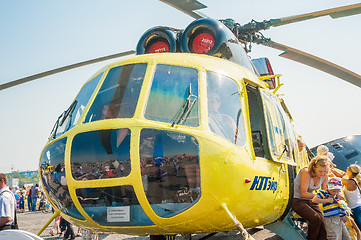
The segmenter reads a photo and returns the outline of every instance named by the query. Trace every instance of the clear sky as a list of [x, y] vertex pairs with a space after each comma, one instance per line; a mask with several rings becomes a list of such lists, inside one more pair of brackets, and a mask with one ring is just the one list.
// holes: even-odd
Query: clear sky
[[[141, 35], [149, 28], [161, 25], [184, 29], [194, 19], [157, 0], [135, 0], [131, 1], [107, 0], [102, 1], [84, 0], [73, 1], [67, 0], [57, 1], [1, 0], [0, 5], [0, 84], [51, 69], [97, 57], [134, 49]], [[9, 89], [0, 92], [0, 171], [7, 171], [11, 168], [22, 170], [37, 170], [40, 155], [56, 119], [71, 103], [81, 87], [89, 77], [109, 62], [103, 62], [52, 76]], [[284, 74], [281, 80], [285, 85], [278, 91], [284, 94], [284, 99], [294, 118], [297, 131], [305, 140], [309, 147], [341, 137], [361, 133], [361, 89], [327, 74], [295, 62], [279, 57], [280, 51], [261, 46], [253, 45], [251, 57], [268, 57], [276, 73]], [[270, 29], [263, 34], [277, 42], [288, 45], [326, 59], [361, 74], [361, 51], [359, 26], [361, 22], [361, 14], [338, 19], [325, 17]], [[260, 21], [267, 19], [284, 17], [356, 3], [352, 0], [305, 0], [301, 1], [269, 0], [248, 1], [244, 0], [201, 0], [209, 7], [202, 12], [217, 19], [232, 18], [243, 25], [253, 19]]]

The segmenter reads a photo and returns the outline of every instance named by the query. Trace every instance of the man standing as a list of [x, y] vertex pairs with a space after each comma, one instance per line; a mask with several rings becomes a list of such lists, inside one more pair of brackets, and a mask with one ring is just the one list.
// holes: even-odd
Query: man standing
[[2, 230], [11, 229], [11, 225], [13, 224], [15, 217], [15, 206], [16, 208], [15, 202], [15, 198], [13, 194], [10, 190], [8, 186], [6, 186], [7, 182], [7, 178], [5, 174], [1, 173], [0, 174], [0, 231]]
[[39, 187], [38, 183], [36, 183], [36, 185], [32, 187], [32, 192], [31, 196], [32, 200], [32, 211], [36, 211], [36, 206], [39, 190], [38, 186]]

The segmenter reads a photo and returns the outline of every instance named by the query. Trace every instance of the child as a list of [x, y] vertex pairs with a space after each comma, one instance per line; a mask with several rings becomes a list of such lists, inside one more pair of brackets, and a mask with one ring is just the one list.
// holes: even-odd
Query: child
[[345, 173], [341, 173], [334, 169], [335, 166], [336, 168], [336, 164], [333, 163], [333, 160], [335, 157], [333, 153], [329, 151], [328, 147], [324, 145], [321, 145], [317, 147], [317, 155], [323, 155], [328, 157], [330, 161], [329, 160], [330, 166], [330, 174], [334, 176], [342, 178], [342, 177], [346, 175]]
[[22, 191], [20, 192], [21, 196], [20, 194], [19, 205], [19, 212], [22, 213], [26, 210], [24, 210], [25, 198], [25, 192]]
[[46, 203], [46, 197], [44, 192], [41, 192], [41, 197], [39, 209], [40, 210], [44, 213], [47, 212]]
[[344, 222], [347, 229], [350, 235], [352, 240], [361, 240], [361, 232], [357, 226], [354, 220], [351, 216], [351, 210], [348, 206], [344, 200], [341, 200], [341, 203], [344, 208], [345, 208], [347, 216], [347, 220], [348, 221]]
[[338, 240], [351, 240], [350, 234], [348, 232], [344, 223], [347, 221], [346, 211], [340, 202], [340, 198], [343, 199], [343, 196], [339, 195], [342, 188], [342, 183], [340, 178], [336, 177], [331, 177], [328, 181], [328, 190], [319, 190], [316, 196], [312, 200], [313, 203], [321, 203], [323, 206], [324, 222], [327, 234], [327, 239]]

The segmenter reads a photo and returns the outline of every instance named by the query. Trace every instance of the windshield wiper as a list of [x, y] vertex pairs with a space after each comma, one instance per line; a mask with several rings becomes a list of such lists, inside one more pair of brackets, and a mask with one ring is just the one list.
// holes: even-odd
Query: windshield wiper
[[[75, 108], [78, 102], [79, 101], [75, 100], [66, 111], [63, 112], [58, 118], [51, 132], [51, 134], [49, 138], [51, 138], [55, 139], [56, 137], [59, 126], [62, 126], [69, 115], [71, 115]], [[63, 131], [65, 132], [67, 129]]]
[[55, 139], [57, 130], [59, 125], [59, 121], [63, 115], [62, 113], [58, 118], [54, 125], [52, 130], [51, 131], [51, 135], [50, 133], [49, 139], [51, 138]]
[[69, 108], [67, 113], [65, 117], [65, 118], [69, 118], [68, 123], [67, 121], [67, 126], [65, 127], [64, 132], [68, 131], [70, 128], [72, 123], [73, 115], [74, 117], [73, 113], [77, 105], [78, 101], [76, 99]]
[[185, 123], [189, 116], [192, 109], [193, 108], [198, 97], [197, 96], [192, 94], [191, 89], [191, 84], [189, 84], [188, 93], [188, 94], [187, 98], [182, 106], [178, 112], [171, 126], [174, 127], [175, 124], [179, 124], [180, 125]]
[[67, 118], [68, 118], [69, 115], [71, 115], [75, 108], [78, 102], [76, 99], [64, 113], [64, 116], [59, 125], [60, 126], [62, 126]]

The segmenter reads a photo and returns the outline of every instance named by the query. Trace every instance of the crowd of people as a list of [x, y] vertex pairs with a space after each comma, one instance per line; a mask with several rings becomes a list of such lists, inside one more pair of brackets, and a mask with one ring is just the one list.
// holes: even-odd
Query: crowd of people
[[[24, 186], [20, 189], [16, 187], [14, 188], [7, 186], [7, 179], [6, 174], [0, 173], [0, 230], [14, 229], [18, 229], [16, 213], [25, 213], [25, 205], [27, 205], [27, 210], [30, 212], [41, 211], [44, 213], [48, 212], [50, 207], [47, 201], [45, 193], [39, 189], [38, 183], [31, 187], [27, 188]], [[82, 229], [78, 227], [77, 233], [75, 233], [71, 224], [64, 219], [59, 216], [55, 220], [54, 227], [50, 230], [50, 234], [53, 236], [57, 235], [62, 236], [66, 239], [75, 239], [76, 236], [82, 236]]]
[[[27, 188], [24, 186], [20, 189], [7, 186], [7, 179], [6, 174], [0, 173], [0, 231], [10, 229], [18, 229], [16, 213], [24, 213], [26, 204], [29, 212], [41, 211], [44, 213], [50, 211], [50, 207], [47, 201], [45, 193], [39, 189], [39, 184], [35, 184], [34, 186]], [[84, 229], [78, 228], [77, 232], [73, 231], [73, 226], [61, 216], [57, 216], [55, 219], [54, 225], [50, 231], [50, 235], [55, 236], [63, 237], [63, 239], [75, 239], [75, 237], [80, 237], [84, 236], [88, 239], [98, 239], [98, 235], [96, 232], [88, 231]]]
[[40, 191], [39, 184], [37, 183], [33, 186], [28, 187], [24, 186], [20, 189], [17, 187], [13, 188], [9, 186], [9, 190], [13, 192], [16, 203], [16, 209], [18, 213], [24, 213], [26, 208], [29, 211], [37, 211], [48, 212], [50, 207], [47, 200], [46, 195], [43, 191]]
[[361, 240], [361, 191], [360, 187], [361, 181], [361, 170], [360, 166], [353, 164], [348, 167], [345, 174], [335, 170], [336, 165], [333, 163], [334, 155], [328, 151], [327, 146], [322, 145], [317, 148], [317, 156], [310, 161], [309, 166], [300, 170], [294, 181], [294, 198], [292, 204], [293, 211], [308, 222], [307, 239], [314, 240]]

